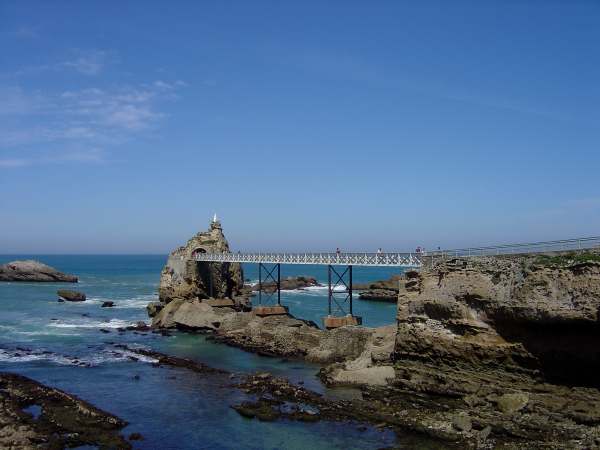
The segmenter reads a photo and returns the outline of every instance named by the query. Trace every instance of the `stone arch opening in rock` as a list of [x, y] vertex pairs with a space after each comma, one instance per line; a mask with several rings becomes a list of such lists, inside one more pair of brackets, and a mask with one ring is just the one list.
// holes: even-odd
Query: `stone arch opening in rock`
[[192, 256], [196, 256], [197, 254], [206, 253], [207, 253], [207, 250], [205, 248], [199, 247], [192, 251]]

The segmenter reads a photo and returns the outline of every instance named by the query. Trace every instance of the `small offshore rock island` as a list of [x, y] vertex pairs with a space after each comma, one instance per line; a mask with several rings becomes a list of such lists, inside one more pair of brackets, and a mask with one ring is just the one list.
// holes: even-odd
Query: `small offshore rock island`
[[[196, 252], [226, 252], [230, 250], [220, 222], [214, 220], [207, 232], [201, 232], [170, 254], [160, 278], [159, 302], [147, 305], [153, 328], [209, 332], [213, 340], [263, 355], [302, 359], [323, 365], [318, 375], [327, 386], [354, 386], [362, 391], [362, 400], [348, 403], [343, 417], [418, 431], [449, 443], [476, 448], [524, 448], [599, 447], [600, 443], [600, 382], [597, 376], [600, 365], [600, 253], [598, 249], [548, 254], [446, 259], [397, 276], [397, 324], [375, 328], [347, 326], [325, 331], [313, 323], [287, 314], [261, 317], [253, 312], [240, 264], [197, 262], [193, 257]], [[260, 397], [235, 408], [245, 417], [277, 417], [277, 402], [290, 400], [280, 382], [267, 375], [257, 379], [249, 389]]]

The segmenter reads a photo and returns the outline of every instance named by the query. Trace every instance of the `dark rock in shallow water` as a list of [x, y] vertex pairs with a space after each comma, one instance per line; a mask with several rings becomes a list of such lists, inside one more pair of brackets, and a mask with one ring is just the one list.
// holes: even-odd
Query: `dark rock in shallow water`
[[[0, 448], [28, 449], [47, 448], [70, 448], [88, 445], [103, 448], [131, 449], [131, 445], [118, 433], [127, 423], [119, 418], [99, 409], [77, 397], [56, 389], [45, 386], [33, 380], [17, 374], [0, 373], [0, 386], [2, 393], [0, 397], [0, 424], [2, 424], [0, 435]], [[26, 412], [32, 409], [39, 413], [35, 418]]]
[[398, 293], [394, 291], [382, 289], [373, 289], [368, 291], [359, 293], [359, 299], [364, 300], [382, 301], [386, 302], [397, 303]]
[[[289, 277], [281, 280], [280, 285], [280, 290], [290, 290], [303, 289], [307, 287], [318, 286], [319, 284], [315, 278], [306, 276], [300, 276], [296, 277]], [[275, 292], [277, 287], [275, 282], [262, 282], [262, 292]], [[259, 289], [258, 285], [254, 285], [252, 288], [253, 291], [258, 291]]]
[[85, 301], [86, 299], [86, 294], [75, 291], [69, 290], [58, 290], [57, 293], [59, 297], [59, 302], [61, 299], [65, 301], [78, 302]]
[[151, 331], [151, 329], [149, 325], [142, 321], [140, 321], [133, 325], [129, 326], [125, 328], [125, 330], [132, 331], [145, 331], [143, 332]]
[[78, 277], [71, 275], [62, 273], [55, 269], [38, 261], [30, 260], [25, 260], [21, 261], [14, 261], [0, 266], [0, 281], [33, 282], [78, 282]]
[[397, 275], [394, 275], [387, 280], [381, 280], [365, 284], [355, 284], [352, 289], [361, 291], [358, 299], [367, 300], [389, 302], [396, 302], [398, 297], [399, 292], [404, 291], [408, 282], [406, 280], [407, 278], [405, 274], [401, 274]]
[[102, 303], [101, 307], [105, 308], [108, 307], [114, 307], [115, 305], [113, 301], [106, 301]]

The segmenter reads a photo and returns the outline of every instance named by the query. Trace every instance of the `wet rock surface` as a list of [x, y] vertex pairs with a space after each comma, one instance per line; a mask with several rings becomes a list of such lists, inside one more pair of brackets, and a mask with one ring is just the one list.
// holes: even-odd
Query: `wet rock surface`
[[58, 290], [57, 293], [59, 301], [78, 302], [82, 302], [86, 300], [86, 295], [80, 292], [71, 290]]
[[0, 281], [27, 282], [70, 282], [74, 283], [78, 281], [77, 276], [62, 273], [55, 269], [38, 261], [32, 260], [21, 260], [19, 261], [13, 261], [0, 266]]
[[85, 445], [96, 446], [102, 449], [130, 449], [131, 445], [118, 433], [128, 423], [74, 396], [53, 388], [48, 387], [21, 375], [5, 373], [0, 373], [0, 448], [13, 449], [58, 449], [76, 447]]

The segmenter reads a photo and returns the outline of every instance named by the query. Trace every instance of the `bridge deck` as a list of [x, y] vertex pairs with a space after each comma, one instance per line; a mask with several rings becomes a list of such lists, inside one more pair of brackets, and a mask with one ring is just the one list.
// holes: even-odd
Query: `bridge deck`
[[307, 253], [198, 253], [194, 256], [197, 261], [218, 262], [259, 263], [286, 264], [315, 265], [342, 265], [384, 267], [396, 267], [415, 268], [421, 266], [421, 255], [416, 253]]

